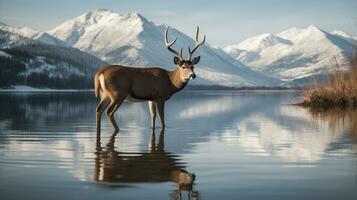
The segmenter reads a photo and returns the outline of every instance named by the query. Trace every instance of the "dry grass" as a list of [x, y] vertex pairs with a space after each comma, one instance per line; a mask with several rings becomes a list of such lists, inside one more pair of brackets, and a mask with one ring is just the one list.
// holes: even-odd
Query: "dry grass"
[[357, 57], [356, 57], [350, 61], [350, 67], [347, 72], [342, 70], [338, 64], [335, 64], [335, 72], [331, 75], [329, 75], [327, 82], [321, 85], [316, 84], [311, 88], [305, 92], [303, 101], [300, 105], [309, 107], [326, 109], [336, 107], [344, 108], [349, 107], [357, 108]]

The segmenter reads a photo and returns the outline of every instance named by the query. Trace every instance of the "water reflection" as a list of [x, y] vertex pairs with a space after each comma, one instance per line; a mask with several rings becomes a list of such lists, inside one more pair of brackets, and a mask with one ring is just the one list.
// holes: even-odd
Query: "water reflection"
[[331, 129], [326, 121], [314, 121], [307, 110], [298, 107], [288, 106], [284, 106], [279, 109], [277, 113], [273, 113], [269, 115], [264, 114], [256, 116], [250, 116], [236, 123], [236, 127], [240, 132], [238, 141], [245, 151], [255, 153], [264, 156], [274, 155], [288, 162], [297, 162], [301, 161], [308, 162], [315, 162], [323, 158], [334, 142], [338, 142], [344, 134], [343, 129]]
[[[152, 133], [149, 127], [150, 119], [147, 104], [125, 102], [117, 112], [116, 118], [121, 128], [120, 133], [113, 133], [109, 122], [103, 117], [101, 138], [96, 137], [95, 118], [95, 107], [97, 102], [92, 93], [8, 94], [0, 93], [0, 186], [0, 194], [6, 197], [14, 195], [21, 199], [26, 196], [40, 194], [30, 192], [42, 189], [70, 197], [71, 191], [81, 192], [90, 199], [95, 199], [116, 196], [121, 199], [131, 199], [131, 194], [139, 195], [143, 200], [147, 194], [154, 199], [179, 199], [182, 192], [182, 197], [219, 199], [227, 196], [233, 199], [242, 194], [248, 197], [261, 197], [266, 195], [249, 191], [267, 191], [267, 195], [284, 195], [288, 198], [299, 193], [313, 197], [317, 195], [314, 191], [326, 191], [322, 195], [332, 198], [339, 192], [354, 198], [357, 185], [356, 176], [357, 141], [355, 140], [356, 112], [315, 113], [303, 108], [287, 105], [302, 94], [294, 92], [203, 92], [192, 91], [179, 93], [167, 103], [166, 118], [167, 125], [165, 133]], [[17, 192], [20, 188], [29, 188], [28, 191]], [[194, 180], [193, 171], [198, 178]]]
[[[167, 125], [170, 132], [170, 138], [167, 142], [171, 152], [180, 153], [189, 153], [196, 143], [208, 142], [214, 138], [229, 144], [239, 145], [245, 152], [263, 156], [275, 155], [286, 161], [317, 161], [323, 158], [324, 154], [332, 149], [336, 151], [344, 146], [340, 145], [336, 148], [329, 148], [344, 140], [346, 130], [356, 129], [355, 112], [336, 112], [327, 114], [343, 120], [342, 124], [333, 128], [328, 120], [320, 114], [319, 117], [304, 108], [286, 105], [296, 98], [299, 93], [229, 93], [197, 93], [184, 93], [172, 99], [167, 106]], [[0, 129], [5, 133], [0, 143], [6, 141], [9, 137], [13, 140], [40, 140], [54, 132], [58, 133], [83, 132], [94, 132], [93, 125], [95, 121], [93, 106], [97, 103], [92, 93], [54, 94], [36, 94], [30, 95], [0, 94], [0, 103], [4, 105], [0, 116]], [[125, 151], [129, 149], [136, 152], [141, 151], [147, 142], [147, 135], [150, 120], [146, 104], [138, 103], [124, 103], [116, 117], [123, 128], [123, 135], [130, 134], [123, 141], [119, 141], [119, 148]], [[90, 145], [83, 140], [77, 139], [76, 143], [86, 149], [90, 149]], [[104, 132], [110, 131], [110, 124], [104, 119]], [[355, 141], [350, 145], [355, 148]], [[26, 131], [27, 135], [19, 134]]]
[[349, 108], [345, 109], [334, 108], [330, 109], [308, 109], [310, 114], [315, 121], [324, 121], [328, 123], [329, 124], [329, 128], [337, 131], [340, 130], [340, 131], [347, 128], [351, 135], [354, 140], [357, 140], [357, 109]]
[[91, 93], [79, 93], [0, 93], [0, 103], [1, 107], [0, 118], [0, 129], [6, 130], [37, 131], [53, 131], [51, 124], [55, 124], [62, 123], [62, 126], [56, 126], [56, 131], [69, 131], [74, 127], [67, 126], [63, 123], [75, 122], [81, 122], [85, 125], [91, 120], [92, 108], [92, 104], [96, 102]]
[[173, 182], [177, 184], [177, 189], [169, 195], [173, 199], [181, 199], [182, 191], [187, 191], [188, 198], [198, 199], [199, 195], [198, 191], [193, 191], [193, 187], [196, 175], [185, 170], [185, 163], [183, 163], [178, 155], [165, 151], [164, 130], [161, 128], [157, 144], [155, 138], [155, 129], [151, 129], [150, 139], [147, 152], [141, 152], [137, 153], [131, 152], [120, 152], [115, 150], [115, 139], [119, 131], [114, 131], [109, 140], [106, 147], [102, 147], [100, 131], [97, 135], [95, 165], [94, 172], [94, 180], [98, 182], [121, 183], [148, 183]]

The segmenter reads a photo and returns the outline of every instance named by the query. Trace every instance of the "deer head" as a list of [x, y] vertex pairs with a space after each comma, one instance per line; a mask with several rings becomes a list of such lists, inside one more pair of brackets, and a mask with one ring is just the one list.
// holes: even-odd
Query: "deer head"
[[168, 50], [176, 55], [174, 57], [174, 62], [177, 66], [180, 74], [181, 80], [183, 82], [187, 82], [191, 79], [195, 79], [196, 78], [196, 74], [194, 72], [194, 65], [196, 65], [200, 60], [200, 56], [199, 56], [192, 58], [194, 52], [205, 42], [206, 37], [205, 35], [202, 41], [203, 42], [199, 42], [199, 37], [198, 39], [199, 33], [199, 27], [197, 27], [197, 30], [195, 40], [195, 46], [192, 50], [192, 52], [190, 47], [188, 47], [189, 54], [189, 58], [186, 60], [182, 57], [183, 49], [182, 47], [180, 53], [179, 53], [170, 47], [176, 42], [177, 38], [176, 38], [171, 42], [168, 41], [168, 33], [169, 27], [167, 27], [165, 31], [165, 44]]

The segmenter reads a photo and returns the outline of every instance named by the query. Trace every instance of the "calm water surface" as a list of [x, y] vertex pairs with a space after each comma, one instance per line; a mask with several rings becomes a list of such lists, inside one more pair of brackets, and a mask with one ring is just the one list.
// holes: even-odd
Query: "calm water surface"
[[353, 114], [340, 117], [317, 117], [306, 109], [288, 105], [296, 100], [301, 94], [297, 92], [194, 92], [190, 91], [178, 94], [168, 101], [166, 111], [167, 128], [162, 133], [158, 127], [154, 133], [149, 129], [150, 120], [146, 103], [125, 103], [119, 108], [116, 117], [121, 130], [116, 134], [104, 114], [101, 137], [97, 137], [95, 129], [95, 108], [97, 101], [92, 93], [32, 93], [22, 94], [0, 93], [0, 199], [6, 200], [19, 199], [189, 199], [357, 199], [357, 144], [356, 135], [352, 129], [357, 127], [355, 121], [350, 119]]

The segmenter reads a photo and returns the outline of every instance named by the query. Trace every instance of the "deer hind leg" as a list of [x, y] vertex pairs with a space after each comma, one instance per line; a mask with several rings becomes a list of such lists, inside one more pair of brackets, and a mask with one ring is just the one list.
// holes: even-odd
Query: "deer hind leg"
[[103, 97], [97, 106], [96, 109], [96, 123], [97, 133], [99, 133], [101, 128], [101, 116], [104, 110], [108, 107], [110, 102], [109, 98], [105, 97], [104, 98]]
[[150, 112], [151, 120], [151, 128], [155, 128], [156, 111], [156, 106], [154, 102], [150, 101], [148, 101], [149, 108]]
[[157, 110], [158, 108], [158, 113], [160, 118], [161, 126], [161, 128], [165, 128], [165, 124], [164, 113], [165, 101], [159, 101], [155, 102], [155, 103]]
[[114, 114], [123, 102], [124, 102], [125, 98], [118, 98], [116, 99], [111, 101], [111, 102], [107, 111], [107, 115], [112, 125], [115, 130], [119, 130], [119, 128], [115, 120], [114, 115]]

